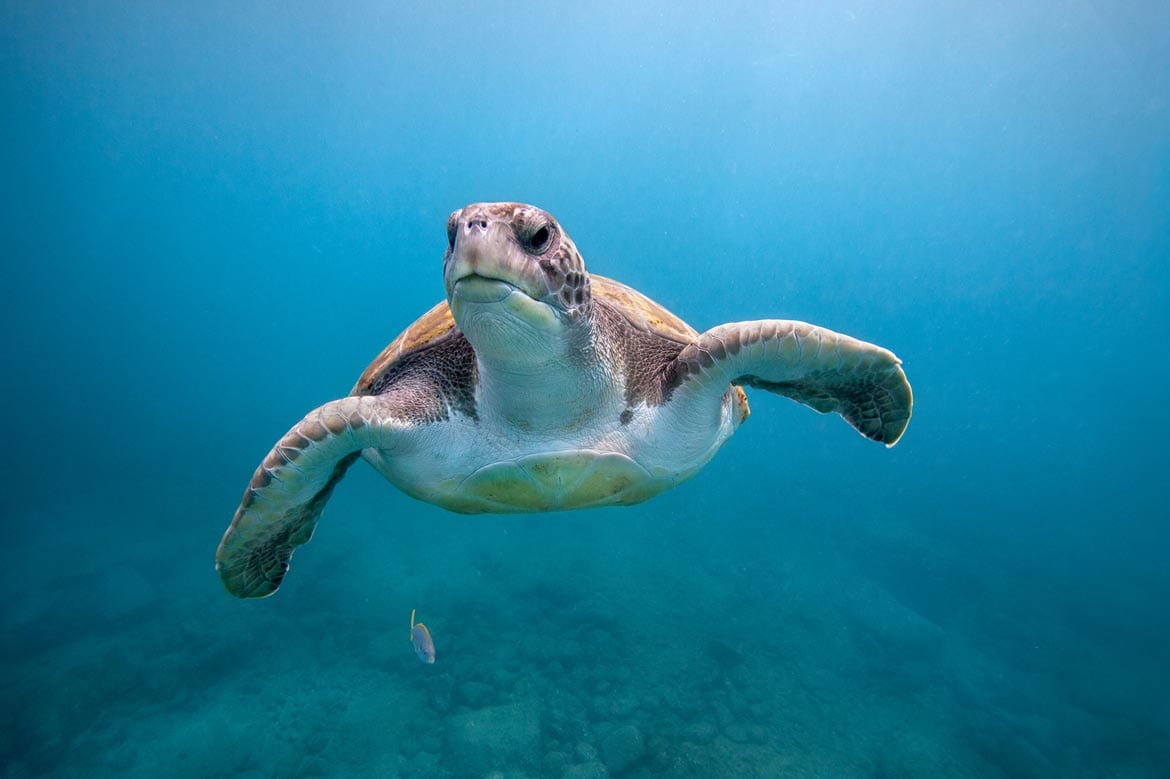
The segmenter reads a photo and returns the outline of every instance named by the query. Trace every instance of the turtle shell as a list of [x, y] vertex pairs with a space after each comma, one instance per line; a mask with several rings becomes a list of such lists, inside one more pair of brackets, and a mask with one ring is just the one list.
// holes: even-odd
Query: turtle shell
[[407, 356], [460, 335], [447, 302], [444, 300], [434, 306], [395, 338], [366, 368], [351, 391], [350, 395], [363, 395], [374, 394], [374, 388], [379, 377], [383, 376], [390, 368]]
[[[394, 339], [367, 367], [351, 391], [352, 396], [372, 394], [379, 378], [398, 362], [412, 354], [440, 344], [449, 339], [461, 336], [445, 299], [433, 307]], [[607, 277], [590, 274], [592, 293], [594, 297], [608, 304], [610, 308], [621, 313], [631, 326], [644, 332], [650, 332], [683, 344], [691, 343], [698, 335], [687, 323], [659, 304], [630, 287]]]
[[612, 308], [618, 311], [636, 328], [644, 332], [654, 333], [670, 340], [686, 344], [691, 343], [699, 334], [684, 321], [661, 305], [634, 289], [614, 280], [590, 273], [593, 296], [608, 302]]

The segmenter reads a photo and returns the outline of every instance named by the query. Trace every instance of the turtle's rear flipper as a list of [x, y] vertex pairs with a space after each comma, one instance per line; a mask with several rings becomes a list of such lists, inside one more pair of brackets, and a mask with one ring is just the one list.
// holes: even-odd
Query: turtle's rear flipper
[[227, 591], [242, 598], [265, 597], [275, 592], [286, 574], [294, 548], [308, 541], [334, 488], [363, 449], [387, 434], [382, 417], [385, 411], [381, 398], [365, 396], [345, 398], [325, 404], [307, 415], [278, 442], [256, 470], [231, 523], [216, 552], [216, 568]]
[[790, 398], [823, 413], [836, 412], [864, 436], [893, 447], [904, 432], [912, 412], [912, 391], [897, 357], [884, 348], [802, 322], [779, 320], [763, 320], [720, 325], [702, 334], [667, 365], [663, 375], [664, 391], [679, 400], [675, 393], [719, 400], [726, 394], [728, 384], [741, 384], [764, 389]]

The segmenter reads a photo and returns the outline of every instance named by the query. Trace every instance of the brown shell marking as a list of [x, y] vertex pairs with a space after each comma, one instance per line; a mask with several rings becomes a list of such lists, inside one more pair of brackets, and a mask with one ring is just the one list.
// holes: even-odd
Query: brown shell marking
[[683, 343], [690, 343], [698, 336], [697, 332], [684, 321], [661, 305], [634, 289], [614, 280], [594, 274], [590, 274], [594, 297], [605, 299], [622, 312], [632, 325], [645, 332], [652, 332], [672, 340]]
[[366, 368], [351, 391], [351, 395], [371, 394], [374, 382], [393, 364], [404, 356], [442, 340], [457, 329], [447, 302], [443, 300], [434, 306], [394, 339]]

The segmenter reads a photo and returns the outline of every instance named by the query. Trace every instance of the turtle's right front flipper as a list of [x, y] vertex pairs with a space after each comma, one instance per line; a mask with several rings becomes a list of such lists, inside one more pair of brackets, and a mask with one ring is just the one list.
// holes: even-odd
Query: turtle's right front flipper
[[364, 447], [389, 448], [398, 427], [383, 397], [355, 396], [330, 402], [309, 413], [278, 442], [256, 470], [231, 523], [216, 552], [216, 568], [227, 591], [241, 598], [265, 597], [275, 592], [287, 572], [293, 549], [309, 540], [333, 489]]

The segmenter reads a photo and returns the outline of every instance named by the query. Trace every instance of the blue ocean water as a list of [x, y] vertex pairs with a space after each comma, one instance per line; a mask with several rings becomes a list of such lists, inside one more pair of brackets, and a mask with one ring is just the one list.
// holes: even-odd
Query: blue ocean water
[[[1170, 301], [1170, 8], [1162, 2], [1031, 1], [972, 3], [604, 3], [576, 10], [551, 4], [0, 3], [0, 254], [3, 264], [3, 539], [0, 549], [0, 760], [4, 776], [865, 777], [1157, 777], [1170, 766], [1170, 532], [1166, 510]], [[457, 516], [405, 497], [360, 462], [341, 485], [278, 595], [258, 602], [232, 599], [219, 584], [212, 557], [256, 463], [307, 410], [344, 394], [385, 343], [441, 298], [445, 216], [466, 203], [519, 199], [550, 210], [573, 236], [590, 269], [636, 287], [700, 328], [767, 316], [807, 320], [889, 347], [902, 358], [917, 401], [907, 436], [891, 451], [863, 440], [839, 420], [755, 390], [752, 417], [702, 473], [679, 489], [636, 507], [539, 516]], [[439, 661], [421, 665], [407, 640], [411, 608], [432, 630]]]

